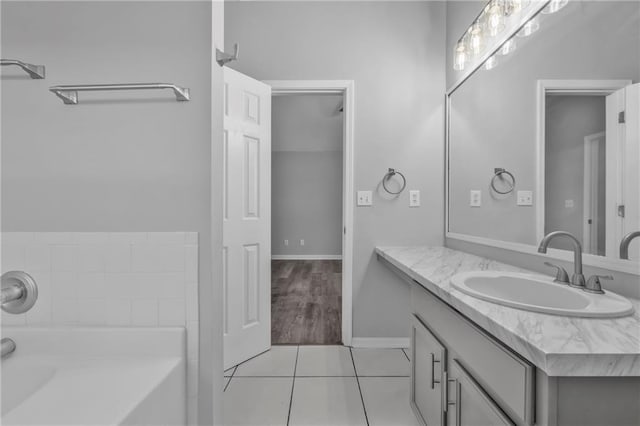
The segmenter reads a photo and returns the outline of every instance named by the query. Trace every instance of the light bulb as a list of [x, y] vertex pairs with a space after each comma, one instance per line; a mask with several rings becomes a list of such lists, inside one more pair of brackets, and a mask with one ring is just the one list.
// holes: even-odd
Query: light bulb
[[516, 42], [514, 38], [511, 38], [502, 45], [499, 51], [501, 55], [505, 56], [514, 51], [517, 47]]
[[490, 70], [494, 68], [499, 64], [495, 55], [493, 55], [485, 61], [484, 66], [484, 67], [486, 70]]
[[529, 2], [529, 0], [508, 0], [506, 7], [506, 14], [509, 15], [516, 13], [520, 13], [524, 8], [528, 6]]
[[470, 35], [469, 44], [472, 54], [477, 56], [481, 53], [484, 43], [482, 31], [482, 27], [480, 23], [476, 22], [471, 26], [470, 31]]
[[503, 4], [501, 0], [492, 0], [485, 10], [487, 27], [491, 36], [494, 37], [501, 31], [504, 29], [504, 9]]
[[464, 70], [467, 59], [467, 50], [464, 42], [461, 39], [456, 45], [454, 51], [454, 62], [453, 69], [459, 71]]
[[534, 17], [525, 24], [522, 29], [518, 32], [517, 36], [521, 37], [525, 37], [529, 36], [538, 30], [540, 27], [539, 21], [537, 17]]
[[557, 12], [563, 8], [568, 4], [568, 0], [551, 0], [551, 1], [542, 11], [542, 13], [547, 14], [552, 14]]

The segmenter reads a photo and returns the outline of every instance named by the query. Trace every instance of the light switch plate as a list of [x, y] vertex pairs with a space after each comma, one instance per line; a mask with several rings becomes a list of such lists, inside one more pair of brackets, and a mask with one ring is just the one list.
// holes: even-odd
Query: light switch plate
[[357, 205], [360, 206], [372, 206], [372, 191], [357, 191]]
[[520, 206], [532, 206], [533, 204], [533, 192], [531, 191], [524, 190], [522, 191], [517, 191], [517, 205]]
[[480, 207], [482, 203], [481, 196], [481, 191], [479, 190], [471, 190], [470, 193], [470, 204], [468, 204], [472, 207]]
[[409, 193], [409, 207], [419, 207], [420, 205], [420, 191], [418, 190], [410, 190]]

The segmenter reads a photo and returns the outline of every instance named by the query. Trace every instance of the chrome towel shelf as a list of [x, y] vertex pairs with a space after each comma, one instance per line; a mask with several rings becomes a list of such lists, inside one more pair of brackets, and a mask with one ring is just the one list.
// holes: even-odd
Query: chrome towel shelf
[[6, 59], [0, 59], [0, 66], [10, 65], [14, 65], [18, 66], [24, 70], [32, 79], [45, 79], [45, 65], [36, 65], [28, 63], [23, 62], [18, 60]]
[[170, 83], [135, 83], [131, 84], [104, 84], [82, 85], [61, 85], [50, 87], [50, 91], [60, 98], [66, 104], [78, 104], [78, 92], [85, 91], [107, 91], [130, 90], [166, 89], [171, 89], [174, 93], [177, 101], [190, 101], [190, 90]]

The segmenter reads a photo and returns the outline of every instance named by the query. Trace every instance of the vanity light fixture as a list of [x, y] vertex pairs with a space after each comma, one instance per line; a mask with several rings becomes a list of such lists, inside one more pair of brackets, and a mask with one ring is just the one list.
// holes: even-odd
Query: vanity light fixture
[[[453, 66], [455, 71], [462, 71], [471, 59], [478, 57], [482, 55], [488, 39], [498, 36], [506, 27], [506, 21], [512, 15], [521, 13], [523, 9], [529, 6], [531, 0], [490, 0], [475, 19], [455, 45], [454, 52]], [[502, 54], [506, 54], [513, 50], [515, 43], [512, 43]]]

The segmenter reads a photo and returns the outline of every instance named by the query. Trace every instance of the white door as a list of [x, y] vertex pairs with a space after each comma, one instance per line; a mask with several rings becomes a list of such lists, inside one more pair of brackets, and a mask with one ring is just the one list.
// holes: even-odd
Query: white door
[[[640, 192], [639, 188], [640, 174], [638, 164], [640, 164], [640, 84], [633, 84], [608, 96], [606, 102], [607, 126], [606, 163], [607, 185], [606, 190], [607, 208], [606, 212], [607, 230], [607, 236], [606, 255], [617, 258], [619, 254], [619, 244], [624, 235], [630, 232], [640, 230]], [[640, 259], [639, 244], [632, 243], [629, 249], [629, 259]]]
[[602, 166], [605, 143], [605, 132], [601, 132], [584, 137], [584, 160], [583, 225], [583, 252], [596, 255], [604, 255], [604, 249], [600, 254], [600, 232], [603, 231], [601, 220], [599, 216], [599, 206], [605, 202], [604, 197], [603, 190], [600, 186], [600, 182], [604, 171]]
[[270, 269], [271, 247], [270, 234], [271, 220], [270, 216], [271, 158], [271, 87], [226, 67], [222, 70], [225, 84], [224, 97], [224, 122], [223, 245], [224, 365], [227, 369], [269, 349], [271, 341], [270, 306]]

